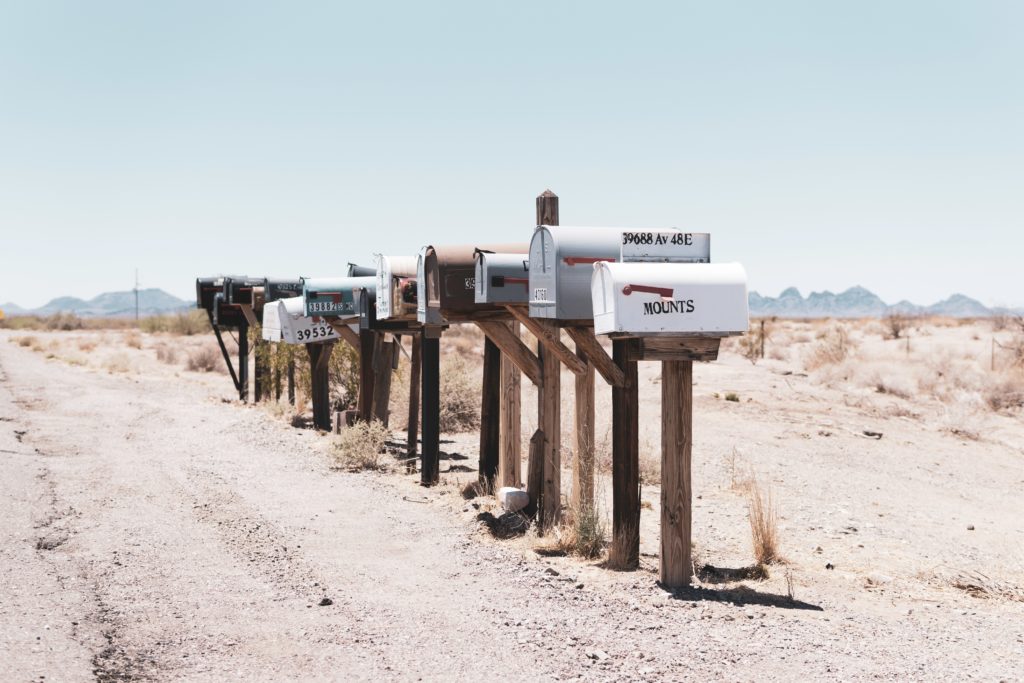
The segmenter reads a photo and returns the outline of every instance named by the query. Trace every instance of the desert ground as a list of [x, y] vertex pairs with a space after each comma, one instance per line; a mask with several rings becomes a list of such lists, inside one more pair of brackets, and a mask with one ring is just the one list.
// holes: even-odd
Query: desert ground
[[[478, 436], [471, 431], [443, 435], [442, 485], [426, 489], [390, 453], [355, 463], [339, 455], [339, 436], [309, 429], [301, 390], [297, 410], [283, 403], [242, 404], [220, 362], [196, 362], [211, 355], [212, 335], [125, 330], [0, 330], [0, 678], [11, 681], [228, 680], [786, 680], [947, 679], [1020, 680], [1024, 671], [1024, 435], [1020, 329], [1011, 321], [909, 320], [896, 336], [886, 321], [767, 321], [764, 359], [757, 336], [728, 340], [718, 361], [695, 367], [693, 482], [697, 579], [692, 590], [670, 593], [657, 586], [660, 366], [640, 364], [642, 500], [641, 570], [623, 573], [565, 551], [560, 532], [496, 539], [479, 517], [500, 511], [493, 498], [462, 496], [475, 475]], [[479, 383], [481, 336], [470, 329], [454, 329], [444, 338], [445, 380], [467, 395]], [[747, 509], [755, 496], [777, 512], [777, 560], [757, 572]], [[609, 517], [610, 392], [598, 377], [599, 514]], [[563, 376], [563, 464], [572, 462], [572, 380]], [[393, 392], [393, 440], [402, 441], [404, 360]], [[536, 424], [534, 391], [523, 381], [523, 446]]]

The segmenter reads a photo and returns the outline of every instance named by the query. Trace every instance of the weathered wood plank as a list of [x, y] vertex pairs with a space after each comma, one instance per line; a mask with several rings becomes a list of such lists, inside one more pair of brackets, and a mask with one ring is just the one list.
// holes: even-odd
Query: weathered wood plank
[[550, 348], [542, 343], [537, 343], [542, 372], [542, 380], [538, 388], [538, 423], [545, 436], [542, 461], [543, 471], [543, 481], [541, 503], [538, 513], [538, 527], [541, 534], [557, 526], [561, 515], [561, 449], [560, 366], [558, 359]]
[[385, 335], [379, 333], [375, 341], [373, 367], [374, 380], [371, 414], [373, 420], [381, 421], [386, 427], [389, 423], [389, 409], [390, 393], [394, 364], [397, 354], [397, 342], [385, 340]]
[[498, 471], [500, 432], [500, 423], [499, 408], [501, 400], [500, 374], [501, 370], [501, 351], [489, 338], [485, 338], [481, 400], [481, 420], [478, 477], [479, 482], [485, 493], [493, 493]]
[[368, 422], [372, 419], [372, 406], [374, 390], [374, 379], [373, 364], [376, 334], [369, 330], [360, 330], [359, 372], [359, 384], [357, 406], [359, 421]]
[[537, 429], [531, 438], [529, 445], [528, 458], [527, 489], [530, 501], [528, 508], [524, 511], [529, 517], [538, 514], [541, 507], [543, 495], [543, 463], [545, 443], [545, 436], [542, 430]]
[[[521, 475], [521, 371], [507, 354], [501, 353], [500, 406], [500, 419], [499, 480], [500, 486], [520, 486], [523, 481]], [[518, 340], [520, 326], [518, 322], [507, 323], [513, 336]]]
[[407, 453], [406, 468], [407, 472], [415, 472], [416, 468], [415, 460], [417, 452], [419, 421], [420, 378], [422, 359], [422, 335], [413, 333], [412, 340], [408, 415], [407, 440]]
[[311, 396], [313, 407], [314, 426], [323, 431], [332, 431], [332, 426], [329, 384], [329, 360], [334, 345], [333, 341], [305, 345], [309, 356], [311, 375]]
[[338, 337], [347, 343], [358, 354], [361, 349], [360, 334], [352, 330], [349, 325], [337, 322], [330, 322], [331, 327], [337, 333]]
[[691, 552], [692, 497], [691, 478], [692, 425], [692, 361], [664, 361], [662, 365], [662, 423], [660, 580], [666, 587], [675, 588], [689, 585], [692, 577]]
[[609, 555], [609, 565], [616, 569], [636, 569], [639, 565], [639, 531], [640, 513], [638, 383], [636, 362], [627, 358], [627, 340], [613, 340], [613, 359], [624, 374], [625, 386], [613, 388], [613, 467], [612, 476], [613, 484], [612, 539]]
[[629, 340], [627, 356], [632, 361], [712, 361], [717, 360], [721, 339], [710, 337], [690, 337], [686, 338], [670, 337], [649, 337]]
[[575, 353], [562, 343], [558, 327], [548, 321], [530, 317], [527, 310], [518, 306], [506, 306], [510, 313], [532, 333], [544, 347], [550, 350], [560, 362], [564, 363], [575, 375], [586, 373], [586, 363], [577, 357]]
[[[572, 494], [572, 509], [577, 514], [582, 514], [592, 510], [594, 501], [594, 457], [595, 435], [595, 376], [594, 365], [587, 363], [588, 371], [575, 376], [575, 448], [572, 472], [573, 479]], [[579, 348], [576, 352], [582, 356]]]
[[488, 339], [492, 340], [507, 357], [526, 375], [535, 386], [541, 384], [541, 369], [539, 360], [535, 354], [523, 343], [518, 334], [514, 334], [504, 323], [477, 321], [477, 326], [484, 332]]
[[566, 331], [576, 344], [578, 355], [582, 350], [582, 357], [592, 363], [609, 385], [621, 387], [624, 383], [624, 376], [622, 372], [609, 356], [594, 334], [592, 328], [576, 327], [565, 327]]

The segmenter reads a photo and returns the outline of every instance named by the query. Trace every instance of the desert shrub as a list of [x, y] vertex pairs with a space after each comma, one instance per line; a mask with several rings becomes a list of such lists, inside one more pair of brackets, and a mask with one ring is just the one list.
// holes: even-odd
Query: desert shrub
[[480, 423], [480, 408], [479, 389], [471, 365], [461, 355], [451, 354], [442, 359], [440, 371], [440, 428], [442, 432], [453, 433], [471, 431], [478, 428]]
[[131, 371], [132, 367], [130, 359], [123, 353], [117, 353], [105, 359], [103, 367], [111, 374], [120, 373], [126, 373]]
[[26, 348], [37, 346], [39, 342], [37, 338], [33, 336], [22, 336], [11, 339], [14, 341], [21, 347]]
[[178, 361], [178, 352], [175, 347], [165, 344], [161, 344], [156, 347], [156, 354], [158, 361], [169, 364], [176, 364]]
[[186, 369], [190, 371], [203, 372], [211, 372], [216, 370], [221, 366], [222, 362], [221, 354], [217, 348], [209, 346], [204, 346], [190, 353], [186, 365]]
[[983, 397], [985, 404], [992, 410], [998, 412], [1007, 411], [1024, 407], [1024, 386], [1019, 379], [1013, 378], [999, 382], [985, 390]]
[[735, 402], [739, 402], [740, 398], [738, 394], [734, 392], [727, 392], [724, 397], [724, 401]]
[[853, 347], [853, 343], [850, 339], [848, 331], [844, 325], [838, 324], [827, 327], [817, 334], [817, 340], [806, 357], [804, 362], [806, 370], [813, 370], [824, 366], [837, 364], [846, 359]]
[[138, 349], [142, 349], [142, 339], [139, 333], [135, 330], [130, 330], [124, 333], [123, 340], [126, 345], [131, 348]]
[[46, 329], [67, 331], [80, 329], [84, 326], [82, 320], [76, 315], [72, 313], [62, 312], [55, 313], [45, 318]]
[[385, 450], [386, 443], [390, 435], [389, 431], [379, 420], [370, 422], [358, 422], [352, 426], [343, 429], [334, 444], [334, 455], [337, 468], [351, 471], [384, 469], [381, 457]]
[[884, 338], [894, 340], [900, 339], [902, 334], [910, 325], [910, 319], [906, 316], [894, 313], [887, 316], [884, 320]]
[[760, 565], [772, 564], [780, 561], [778, 546], [778, 513], [770, 490], [763, 493], [757, 479], [752, 479], [749, 485], [748, 492], [748, 511], [753, 551], [756, 562]]
[[568, 554], [572, 554], [587, 559], [594, 559], [601, 556], [607, 544], [608, 529], [606, 521], [599, 508], [595, 503], [573, 510], [569, 523], [558, 528], [556, 532], [555, 549]]
[[90, 353], [95, 350], [97, 344], [95, 340], [87, 338], [78, 340], [77, 345], [80, 350], [86, 353]]
[[347, 343], [342, 342], [335, 344], [329, 363], [329, 379], [332, 396], [332, 402], [338, 410], [342, 410], [356, 407], [358, 399], [360, 372], [360, 363], [359, 354]]
[[177, 335], [190, 336], [209, 331], [209, 321], [207, 313], [203, 310], [197, 309], [191, 309], [173, 314], [150, 316], [140, 319], [138, 325], [141, 330], [150, 333], [168, 333]]

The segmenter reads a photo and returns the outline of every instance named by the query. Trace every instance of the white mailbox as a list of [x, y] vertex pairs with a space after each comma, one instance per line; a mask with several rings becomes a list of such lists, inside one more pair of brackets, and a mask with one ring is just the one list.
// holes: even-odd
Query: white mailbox
[[677, 336], [708, 337], [723, 337], [745, 333], [748, 329], [748, 303], [745, 270], [741, 264], [667, 263], [597, 263], [592, 268], [592, 299], [595, 333], [626, 337]]
[[[656, 261], [664, 259], [702, 261], [709, 260], [709, 237], [703, 233], [686, 233], [675, 228], [645, 229], [614, 227], [580, 227], [538, 226], [533, 235], [529, 250], [529, 313], [531, 317], [565, 320], [589, 321], [594, 316], [590, 294], [594, 263], [617, 262], [622, 257]], [[662, 240], [672, 246], [671, 256], [662, 256], [667, 250], [659, 246]]]
[[394, 319], [415, 320], [417, 287], [416, 282], [416, 256], [391, 256], [375, 254], [376, 276], [376, 319], [381, 320]]
[[526, 254], [495, 253], [477, 250], [476, 254], [475, 275], [475, 304], [528, 304], [529, 272], [529, 262]]
[[305, 304], [302, 297], [290, 297], [265, 304], [263, 311], [262, 338], [271, 342], [283, 342], [293, 344], [306, 344], [339, 338], [331, 325], [324, 319], [318, 316], [306, 318], [303, 314]]

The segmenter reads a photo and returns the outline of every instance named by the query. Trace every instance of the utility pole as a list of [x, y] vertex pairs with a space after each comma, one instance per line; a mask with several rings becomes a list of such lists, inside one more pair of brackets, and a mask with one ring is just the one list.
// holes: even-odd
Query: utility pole
[[137, 323], [139, 319], [139, 287], [138, 270], [136, 267], [135, 274], [134, 296], [135, 300], [135, 319]]

